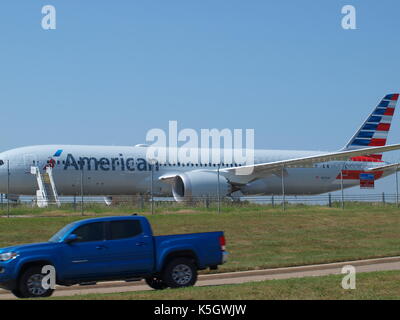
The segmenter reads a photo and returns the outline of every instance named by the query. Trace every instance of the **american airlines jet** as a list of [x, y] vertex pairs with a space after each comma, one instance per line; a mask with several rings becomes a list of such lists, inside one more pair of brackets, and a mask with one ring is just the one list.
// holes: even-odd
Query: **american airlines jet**
[[382, 161], [382, 152], [400, 149], [400, 144], [385, 145], [399, 94], [388, 94], [381, 101], [342, 150], [332, 152], [279, 150], [254, 150], [254, 163], [249, 164], [223, 160], [211, 162], [197, 161], [191, 163], [167, 160], [150, 165], [146, 157], [148, 146], [97, 146], [75, 145], [47, 145], [22, 147], [0, 153], [0, 193], [8, 194], [10, 198], [20, 195], [33, 195], [44, 201], [53, 200], [59, 195], [65, 196], [78, 195], [111, 197], [117, 195], [149, 194], [151, 184], [154, 194], [160, 196], [173, 196], [178, 202], [199, 197], [215, 197], [217, 193], [222, 197], [228, 197], [235, 193], [241, 195], [300, 194], [319, 194], [340, 189], [342, 185], [346, 188], [358, 185], [364, 181], [370, 182], [394, 173], [399, 165]]

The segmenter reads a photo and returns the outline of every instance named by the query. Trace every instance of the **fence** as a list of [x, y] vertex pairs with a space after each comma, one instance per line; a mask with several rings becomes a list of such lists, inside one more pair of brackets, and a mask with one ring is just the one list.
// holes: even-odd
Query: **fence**
[[152, 197], [148, 195], [126, 196], [115, 196], [111, 198], [107, 198], [107, 202], [103, 197], [60, 197], [60, 207], [51, 202], [47, 208], [37, 208], [35, 197], [20, 197], [17, 201], [7, 199], [6, 195], [1, 194], [0, 211], [3, 216], [23, 215], [31, 213], [75, 213], [83, 215], [123, 213], [130, 214], [134, 212], [145, 213], [184, 212], [189, 210], [208, 211], [220, 212], [229, 210], [273, 208], [279, 210], [285, 210], [289, 208], [294, 208], [302, 206], [324, 206], [344, 209], [348, 207], [371, 205], [369, 206], [399, 206], [398, 196], [394, 193], [378, 193], [374, 194], [354, 194], [350, 195], [332, 194], [325, 194], [313, 196], [304, 195], [298, 196], [284, 196], [280, 195], [262, 196], [242, 197], [237, 199], [212, 197], [203, 197], [193, 198], [189, 201], [180, 202], [176, 202], [174, 198], [166, 197]]

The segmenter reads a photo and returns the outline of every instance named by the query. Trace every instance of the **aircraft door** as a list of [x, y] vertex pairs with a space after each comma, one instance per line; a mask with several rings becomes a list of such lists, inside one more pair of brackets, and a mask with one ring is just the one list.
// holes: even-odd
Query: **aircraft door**
[[25, 173], [31, 173], [31, 166], [39, 166], [36, 155], [32, 154], [25, 154], [24, 157], [24, 165]]

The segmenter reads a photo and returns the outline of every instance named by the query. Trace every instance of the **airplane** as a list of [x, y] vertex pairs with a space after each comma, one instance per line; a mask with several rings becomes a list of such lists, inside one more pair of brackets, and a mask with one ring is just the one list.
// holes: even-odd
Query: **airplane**
[[349, 141], [342, 149], [334, 152], [283, 150], [254, 150], [254, 162], [250, 164], [222, 160], [211, 162], [198, 161], [189, 163], [168, 160], [151, 164], [146, 157], [148, 146], [144, 145], [130, 146], [44, 145], [22, 147], [0, 153], [0, 193], [7, 194], [9, 199], [17, 199], [21, 195], [35, 196], [46, 205], [48, 200], [57, 200], [57, 196], [103, 196], [107, 202], [117, 195], [148, 195], [151, 189], [154, 196], [173, 196], [177, 202], [199, 199], [206, 197], [215, 198], [217, 194], [222, 197], [261, 195], [315, 195], [373, 182], [396, 172], [400, 163], [389, 163], [382, 160], [382, 153], [400, 149], [400, 144], [386, 145], [387, 139], [399, 94], [394, 93], [385, 95]]

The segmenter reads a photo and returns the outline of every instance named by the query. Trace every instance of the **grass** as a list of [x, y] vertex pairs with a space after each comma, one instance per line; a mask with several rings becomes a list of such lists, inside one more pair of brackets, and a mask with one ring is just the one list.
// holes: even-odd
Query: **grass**
[[[68, 203], [63, 203], [60, 207], [52, 206], [45, 208], [39, 208], [33, 205], [25, 203], [10, 204], [10, 209], [8, 213], [6, 203], [0, 204], [0, 216], [61, 216], [80, 216], [82, 212], [79, 199], [76, 204]], [[88, 216], [99, 215], [113, 215], [133, 213], [145, 214], [151, 212], [148, 200], [142, 204], [136, 200], [134, 201], [124, 201], [107, 207], [104, 203], [92, 202], [94, 203], [87, 202], [83, 204], [83, 213]], [[189, 204], [163, 201], [155, 201], [155, 214], [176, 213], [217, 213], [217, 202], [212, 202], [207, 205], [202, 201], [194, 202]], [[281, 204], [258, 204], [245, 201], [239, 202], [231, 202], [226, 201], [221, 204], [221, 212], [247, 212], [282, 211]], [[381, 202], [345, 202], [346, 210], [358, 209], [383, 208], [396, 208], [393, 203], [382, 204]], [[317, 208], [325, 210], [326, 206], [309, 205], [290, 203], [286, 203], [286, 209], [302, 209]], [[332, 202], [332, 209], [341, 209], [341, 203], [339, 202]]]
[[341, 286], [343, 275], [336, 275], [316, 277], [310, 277], [280, 280], [272, 280], [232, 285], [228, 285], [201, 287], [194, 287], [179, 289], [169, 289], [162, 291], [143, 291], [118, 293], [78, 295], [69, 297], [53, 298], [52, 299], [106, 300], [221, 300], [288, 300], [292, 299], [301, 300], [319, 300], [323, 299], [336, 300], [348, 300], [355, 299], [359, 300], [392, 299], [400, 299], [400, 271], [387, 271], [385, 272], [360, 273], [356, 275], [356, 289], [345, 290]]
[[[177, 206], [152, 216], [145, 212], [149, 219], [156, 235], [224, 230], [227, 240], [227, 249], [230, 253], [229, 262], [220, 267], [219, 272], [233, 271], [299, 265], [400, 255], [400, 210], [394, 206], [377, 206], [353, 204], [344, 210], [333, 208], [314, 206], [291, 206], [283, 213], [280, 208], [256, 205], [229, 207], [223, 207], [221, 213], [202, 207], [189, 208]], [[18, 218], [0, 218], [0, 247], [18, 244], [45, 241], [60, 228], [70, 222], [91, 216], [123, 214], [132, 214], [132, 208], [118, 206], [106, 208], [94, 205], [93, 211], [85, 210], [85, 217], [81, 217], [73, 208], [49, 209], [26, 209], [18, 213], [24, 217]]]

